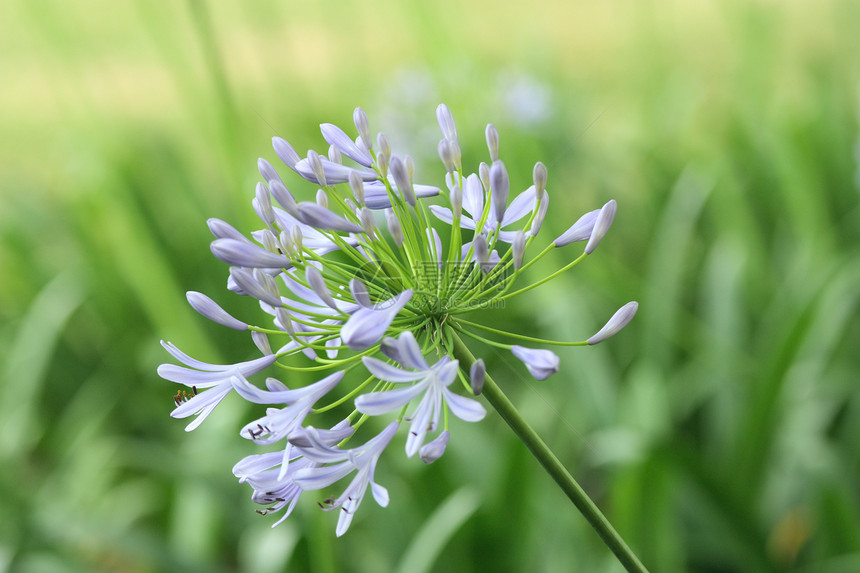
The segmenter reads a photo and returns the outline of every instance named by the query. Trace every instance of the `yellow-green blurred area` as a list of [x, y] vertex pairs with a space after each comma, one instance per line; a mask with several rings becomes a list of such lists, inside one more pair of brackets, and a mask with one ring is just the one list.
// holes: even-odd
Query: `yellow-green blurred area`
[[[352, 109], [361, 105], [396, 150], [416, 157], [416, 182], [444, 185], [434, 108], [445, 101], [455, 116], [467, 170], [488, 159], [482, 132], [488, 121], [496, 124], [514, 192], [528, 187], [536, 160], [547, 164], [552, 206], [534, 254], [581, 215], [614, 197], [620, 206], [612, 229], [595, 253], [570, 273], [479, 317], [485, 324], [543, 338], [580, 340], [593, 334], [621, 304], [638, 299], [640, 314], [620, 335], [596, 347], [558, 349], [562, 371], [539, 383], [511, 356], [478, 346], [496, 379], [652, 571], [860, 572], [860, 311], [860, 210], [858, 206], [858, 106], [860, 99], [860, 2], [822, 1], [390, 2], [378, 1], [188, 2], [3, 1], [0, 13], [0, 572], [115, 572], [620, 571], [605, 546], [494, 413], [479, 424], [454, 423], [448, 452], [431, 466], [405, 456], [400, 435], [381, 460], [375, 479], [390, 489], [391, 505], [379, 509], [368, 495], [345, 538], [334, 538], [335, 515], [316, 508], [327, 492], [305, 494], [294, 515], [274, 530], [230, 472], [235, 461], [260, 449], [238, 436], [239, 427], [262, 413], [238, 400], [227, 401], [193, 434], [169, 416], [176, 385], [156, 377], [156, 366], [170, 358], [158, 345], [161, 338], [208, 362], [235, 363], [255, 354], [249, 336], [209, 323], [186, 305], [185, 290], [202, 290], [245, 321], [260, 315], [253, 302], [226, 291], [226, 266], [211, 257], [206, 218], [221, 217], [245, 232], [260, 228], [251, 206], [259, 156], [274, 162], [293, 193], [308, 201], [316, 188], [291, 176], [270, 148], [272, 135], [285, 136], [298, 151], [327, 149], [317, 125], [332, 121], [353, 135]], [[577, 244], [553, 251], [521, 280], [536, 281], [580, 254]]]

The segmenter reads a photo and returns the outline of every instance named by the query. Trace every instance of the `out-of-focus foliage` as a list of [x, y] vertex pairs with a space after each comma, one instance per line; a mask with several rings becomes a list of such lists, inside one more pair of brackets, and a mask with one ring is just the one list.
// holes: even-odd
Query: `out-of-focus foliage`
[[[860, 571], [860, 396], [856, 390], [860, 371], [860, 222], [857, 169], [860, 4], [854, 1], [528, 2], [138, 2], [5, 0], [0, 10], [0, 572], [302, 571], [618, 571], [610, 554], [497, 417], [457, 428], [445, 457], [426, 468], [392, 449], [376, 476], [392, 493], [387, 510], [365, 503], [345, 539], [334, 540], [334, 519], [305, 498], [294, 516], [273, 531], [229, 472], [234, 462], [254, 449], [236, 433], [250, 413], [232, 401], [191, 435], [168, 416], [175, 387], [155, 376], [155, 366], [168, 358], [157, 343], [163, 337], [208, 360], [238, 361], [253, 350], [246, 336], [207, 323], [186, 306], [185, 290], [208, 292], [241, 317], [255, 306], [224, 291], [226, 269], [209, 254], [206, 217], [224, 218], [250, 231], [257, 155], [274, 160], [269, 137], [283, 134], [300, 150], [322, 145], [316, 125], [327, 120], [349, 127], [352, 107], [361, 105], [396, 148], [416, 155], [418, 180], [442, 182], [434, 109], [443, 100], [454, 112], [467, 166], [484, 159], [483, 125], [497, 125], [513, 189], [527, 187], [535, 160], [547, 163], [552, 206], [545, 233], [550, 240], [582, 213], [615, 198], [621, 206], [611, 233], [584, 265], [485, 319], [536, 336], [582, 340], [627, 300], [640, 300], [640, 314], [621, 335], [597, 347], [561, 350], [562, 372], [537, 383], [510, 356], [496, 355], [487, 366], [653, 571]], [[537, 278], [573, 256], [573, 245], [529, 270]]]

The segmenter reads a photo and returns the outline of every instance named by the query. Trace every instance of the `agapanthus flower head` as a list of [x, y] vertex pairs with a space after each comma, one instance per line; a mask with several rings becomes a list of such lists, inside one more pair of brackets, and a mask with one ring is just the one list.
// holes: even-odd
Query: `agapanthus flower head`
[[[388, 493], [375, 479], [376, 464], [401, 427], [405, 429], [405, 453], [429, 463], [441, 458], [453, 435], [451, 420], [479, 422], [487, 412], [479, 400], [492, 360], [454, 358], [464, 336], [513, 354], [533, 377], [541, 381], [560, 369], [560, 356], [540, 346], [595, 344], [617, 333], [635, 315], [636, 303], [627, 304], [599, 331], [587, 340], [568, 342], [542, 340], [519, 333], [507, 333], [466, 319], [468, 312], [483, 308], [503, 308], [505, 301], [537, 287], [579, 263], [604, 239], [616, 214], [615, 200], [585, 214], [565, 233], [538, 250], [534, 247], [548, 208], [547, 168], [538, 161], [532, 172], [534, 185], [522, 190], [511, 189], [513, 179], [500, 157], [499, 132], [490, 124], [485, 131], [490, 158], [471, 173], [464, 170], [456, 126], [450, 109], [443, 104], [435, 111], [442, 135], [438, 150], [442, 165], [436, 178], [441, 185], [430, 184], [408, 155], [393, 149], [384, 133], [372, 138], [369, 119], [360, 107], [352, 114], [356, 133], [327, 122], [320, 126], [327, 148], [300, 156], [284, 138], [273, 138], [274, 153], [305, 182], [303, 190], [290, 191], [271, 162], [260, 158], [257, 166], [263, 180], [256, 185], [250, 204], [261, 220], [261, 228], [246, 235], [220, 219], [209, 219], [213, 255], [229, 265], [227, 290], [257, 300], [262, 312], [257, 318], [235, 317], [206, 295], [191, 290], [186, 297], [193, 308], [208, 319], [233, 330], [248, 331], [259, 355], [233, 364], [210, 364], [190, 357], [168, 342], [163, 345], [182, 366], [162, 364], [158, 375], [188, 387], [176, 394], [173, 417], [197, 416], [187, 429], [196, 428], [230, 393], [267, 409], [241, 429], [240, 436], [272, 450], [247, 456], [233, 467], [234, 474], [253, 488], [252, 500], [267, 506], [261, 513], [284, 510], [283, 520], [293, 509], [303, 491], [325, 490], [354, 471], [352, 482], [320, 506], [341, 509], [336, 532], [345, 533], [368, 488], [381, 507], [388, 505]], [[531, 265], [551, 251], [577, 241], [588, 241], [583, 252], [566, 266], [544, 278], [515, 288]], [[320, 413], [342, 410], [342, 422], [328, 430], [316, 428]], [[253, 378], [265, 371], [269, 375], [262, 384]], [[388, 424], [373, 423], [372, 418], [383, 418]]]

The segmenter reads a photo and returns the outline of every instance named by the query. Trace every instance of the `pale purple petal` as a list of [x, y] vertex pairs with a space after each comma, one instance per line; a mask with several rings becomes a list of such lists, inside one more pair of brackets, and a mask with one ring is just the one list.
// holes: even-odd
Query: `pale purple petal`
[[369, 372], [379, 379], [390, 382], [399, 383], [413, 382], [421, 379], [426, 376], [426, 372], [412, 372], [398, 368], [381, 360], [371, 357], [363, 357], [362, 361]]
[[322, 134], [325, 140], [339, 150], [342, 154], [367, 167], [372, 166], [373, 160], [370, 154], [365, 150], [360, 149], [346, 133], [341, 128], [329, 123], [325, 123], [320, 126]]
[[382, 338], [397, 314], [411, 299], [413, 291], [409, 289], [394, 297], [376, 306], [385, 308], [378, 310], [363, 308], [356, 311], [343, 326], [341, 330], [341, 338], [350, 349], [357, 350], [363, 350], [375, 344]]
[[547, 349], [531, 349], [517, 345], [513, 345], [511, 349], [512, 353], [525, 364], [530, 373], [538, 380], [543, 380], [558, 371], [559, 367], [559, 357]]
[[591, 236], [594, 228], [594, 225], [601, 210], [597, 209], [584, 214], [566, 231], [560, 236], [553, 241], [556, 247], [564, 246], [573, 242], [588, 240]]
[[476, 422], [482, 420], [486, 414], [485, 408], [477, 401], [464, 396], [460, 396], [446, 388], [442, 390], [446, 404], [455, 416], [467, 422]]
[[592, 253], [596, 248], [609, 229], [616, 215], [617, 207], [615, 200], [609, 200], [601, 209], [594, 224], [594, 228], [584, 251], [588, 254]]
[[426, 389], [426, 385], [419, 384], [403, 388], [380, 392], [374, 392], [358, 396], [355, 400], [355, 406], [358, 411], [364, 414], [375, 416], [381, 415], [401, 408]]

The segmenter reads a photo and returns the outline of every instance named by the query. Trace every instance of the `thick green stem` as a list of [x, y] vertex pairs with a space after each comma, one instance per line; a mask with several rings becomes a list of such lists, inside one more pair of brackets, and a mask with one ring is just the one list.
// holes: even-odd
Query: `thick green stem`
[[[482, 394], [501, 416], [587, 520], [628, 572], [647, 573], [647, 570], [594, 503], [545, 443], [517, 410], [513, 404], [495, 383], [488, 373], [485, 380]], [[475, 361], [475, 357], [455, 332], [453, 334], [454, 356], [467, 368]]]

